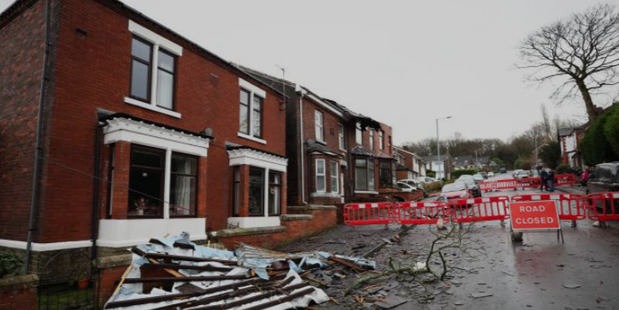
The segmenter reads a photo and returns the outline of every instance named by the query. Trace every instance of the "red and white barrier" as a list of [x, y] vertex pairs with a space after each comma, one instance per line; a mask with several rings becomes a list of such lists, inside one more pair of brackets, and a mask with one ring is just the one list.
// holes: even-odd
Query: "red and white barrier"
[[504, 220], [509, 218], [509, 214], [508, 210], [509, 206], [509, 197], [505, 196], [497, 196], [493, 197], [481, 197], [469, 199], [455, 199], [447, 201], [447, 206], [449, 207], [456, 222], [461, 223], [478, 222], [485, 221]]
[[394, 222], [393, 211], [393, 203], [351, 203], [345, 205], [343, 209], [343, 215], [344, 223], [350, 226], [365, 225], [388, 224]]
[[593, 220], [602, 222], [607, 221], [614, 221], [619, 220], [619, 192], [607, 192], [603, 193], [596, 193], [586, 196], [587, 207], [588, 211], [588, 217]]
[[399, 203], [395, 209], [394, 207], [394, 214], [397, 222], [403, 225], [413, 225], [432, 224], [436, 224], [440, 218], [445, 223], [449, 221], [449, 210], [446, 206], [446, 202], [405, 202], [403, 203]]

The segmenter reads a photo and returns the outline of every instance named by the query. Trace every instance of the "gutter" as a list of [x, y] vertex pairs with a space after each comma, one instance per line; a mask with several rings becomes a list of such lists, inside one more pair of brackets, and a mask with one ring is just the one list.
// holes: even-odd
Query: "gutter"
[[42, 111], [46, 100], [46, 86], [48, 71], [48, 62], [50, 51], [50, 0], [45, 0], [45, 46], [40, 87], [40, 95], [37, 114], [37, 125], [35, 141], [34, 163], [33, 172], [31, 196], [30, 214], [28, 223], [27, 242], [24, 266], [24, 273], [28, 273], [31, 257], [33, 233], [37, 228], [37, 219], [39, 211], [38, 204], [40, 197], [40, 183], [42, 164], [41, 152], [43, 148], [41, 138], [44, 123]]
[[308, 203], [305, 199], [305, 174], [304, 176], [305, 171], [304, 166], [305, 168], [304, 154], [303, 131], [303, 97], [305, 93], [303, 88], [299, 86], [298, 91], [300, 93], [299, 102], [299, 129], [300, 133], [299, 137], [300, 161], [300, 169], [301, 175], [300, 180], [301, 196], [301, 200], [304, 205]]
[[93, 173], [94, 177], [93, 184], [93, 199], [92, 204], [91, 227], [91, 266], [92, 270], [91, 275], [95, 273], [97, 266], [96, 262], [98, 253], [97, 251], [98, 225], [100, 198], [99, 199], [100, 189], [101, 172], [100, 165], [101, 157], [102, 129], [105, 123], [97, 120], [97, 125], [95, 128], [94, 150], [95, 154], [93, 168]]

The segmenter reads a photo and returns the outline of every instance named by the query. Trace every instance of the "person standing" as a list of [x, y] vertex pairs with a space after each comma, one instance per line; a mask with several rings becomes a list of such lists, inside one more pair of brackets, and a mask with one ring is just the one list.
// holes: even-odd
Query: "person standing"
[[540, 178], [540, 187], [541, 191], [544, 191], [545, 187], [547, 190], [547, 182], [548, 174], [546, 170], [547, 169], [541, 169]]
[[554, 192], [554, 172], [551, 168], [548, 174], [547, 180], [548, 184], [547, 183], [547, 188], [549, 192]]

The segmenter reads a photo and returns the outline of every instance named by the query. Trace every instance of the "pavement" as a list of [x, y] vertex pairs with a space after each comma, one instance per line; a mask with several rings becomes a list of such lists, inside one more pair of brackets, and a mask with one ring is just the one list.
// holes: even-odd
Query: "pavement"
[[[348, 294], [343, 293], [360, 279], [377, 273], [368, 272], [361, 274], [347, 273], [345, 277], [329, 277], [325, 291], [337, 301], [320, 305], [315, 309], [365, 309], [369, 308], [396, 309], [619, 309], [619, 225], [612, 225], [607, 228], [593, 228], [590, 220], [581, 220], [576, 227], [571, 227], [569, 222], [562, 223], [565, 244], [558, 243], [556, 232], [525, 232], [522, 243], [511, 242], [509, 224], [504, 227], [497, 222], [480, 222], [466, 228], [462, 248], [445, 250], [445, 255], [449, 270], [444, 281], [430, 283], [427, 277], [401, 274], [380, 277], [353, 290]], [[317, 249], [349, 255], [360, 255], [383, 240], [391, 237], [399, 229], [399, 225], [350, 227], [342, 225], [322, 234], [285, 246], [283, 250], [296, 251]], [[389, 265], [412, 266], [417, 262], [424, 261], [436, 229], [428, 226], [415, 226], [397, 242], [388, 244], [372, 257], [378, 264], [378, 272], [390, 270]], [[533, 191], [491, 192], [487, 195], [508, 195]], [[570, 188], [563, 191], [577, 193], [578, 188]], [[435, 259], [430, 265], [434, 268], [440, 267]]]

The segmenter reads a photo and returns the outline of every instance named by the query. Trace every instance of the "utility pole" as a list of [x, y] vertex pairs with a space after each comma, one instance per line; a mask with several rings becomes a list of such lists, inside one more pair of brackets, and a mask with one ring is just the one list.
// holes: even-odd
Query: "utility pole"
[[[446, 117], [441, 118], [437, 118], [435, 119], [436, 127], [437, 147], [437, 165], [440, 165], [441, 160], [440, 159], [440, 149], [439, 130], [439, 120], [446, 119], [450, 119], [451, 117], [452, 116], [448, 116]], [[440, 166], [437, 166], [436, 177], [438, 177], [438, 171]], [[445, 166], [443, 163], [443, 171], [445, 171]]]

